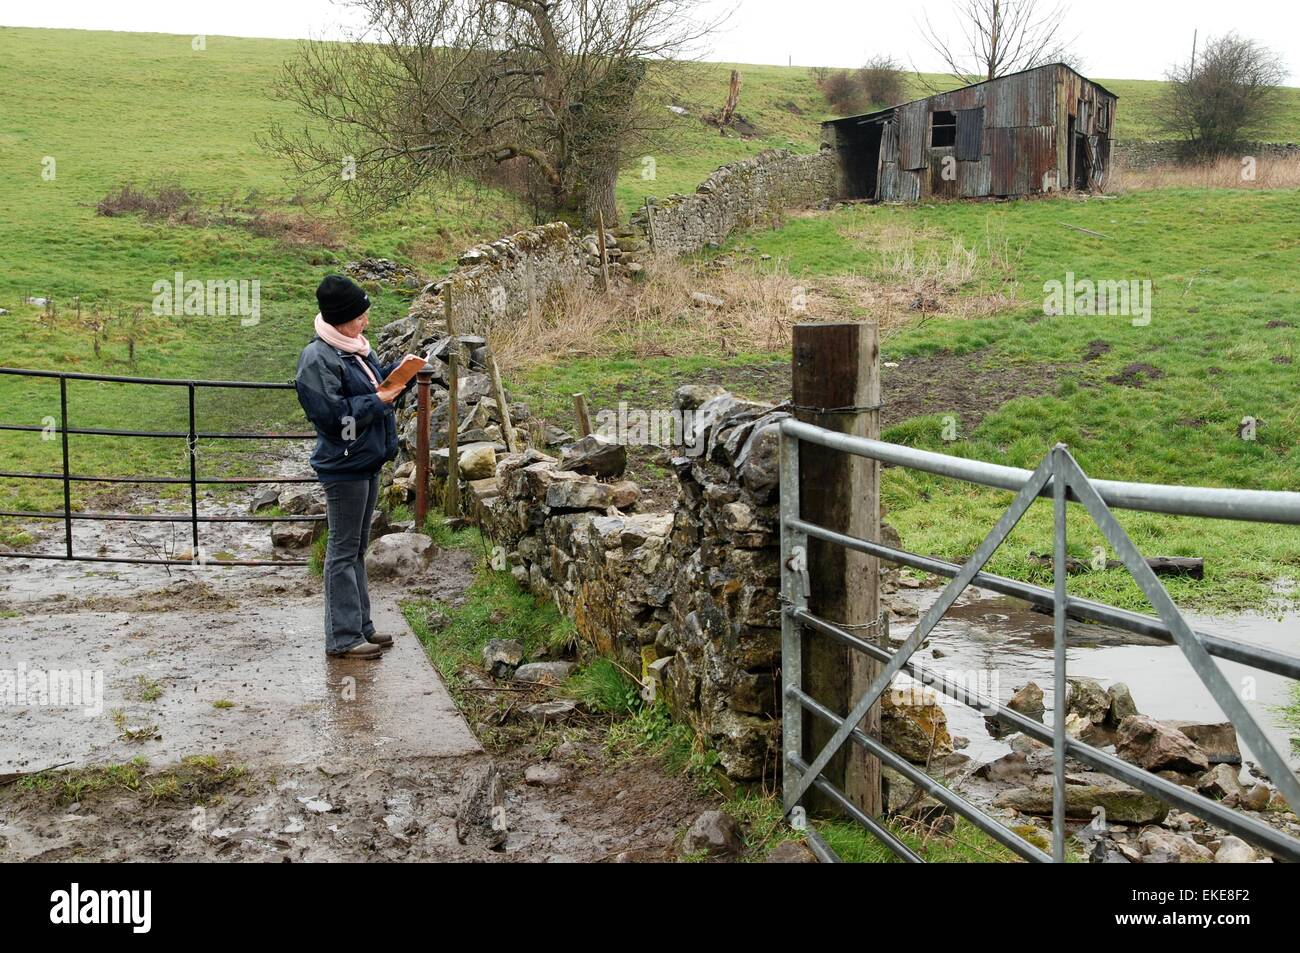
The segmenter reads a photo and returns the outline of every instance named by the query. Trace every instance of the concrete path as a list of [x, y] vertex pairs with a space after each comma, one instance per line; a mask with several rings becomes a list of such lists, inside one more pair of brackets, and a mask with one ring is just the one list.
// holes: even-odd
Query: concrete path
[[[321, 583], [299, 568], [173, 570], [170, 575], [160, 568], [11, 560], [0, 560], [0, 773], [37, 770], [67, 762], [74, 766], [124, 762], [141, 755], [157, 766], [191, 755], [224, 754], [254, 765], [317, 765], [416, 757], [455, 757], [482, 750], [398, 610], [399, 589], [374, 587], [377, 627], [394, 635], [396, 643], [379, 662], [330, 659], [323, 652]], [[64, 697], [44, 701], [35, 690], [52, 670], [73, 674], [81, 693], [68, 698], [71, 681], [62, 680]], [[26, 678], [27, 698], [7, 696], [6, 673]]]

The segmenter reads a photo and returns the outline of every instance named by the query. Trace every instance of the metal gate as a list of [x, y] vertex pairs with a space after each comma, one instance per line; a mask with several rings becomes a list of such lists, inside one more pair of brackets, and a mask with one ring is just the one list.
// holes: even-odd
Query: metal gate
[[[270, 523], [279, 522], [319, 522], [325, 520], [324, 515], [296, 516], [199, 516], [197, 485], [249, 485], [317, 482], [315, 477], [223, 477], [201, 476], [198, 471], [198, 440], [314, 440], [315, 433], [243, 432], [218, 432], [197, 430], [196, 394], [199, 389], [294, 390], [293, 382], [256, 382], [143, 378], [6, 368], [0, 368], [0, 374], [58, 380], [61, 416], [56, 431], [61, 437], [62, 471], [58, 473], [0, 471], [0, 478], [62, 481], [64, 505], [62, 511], [40, 512], [0, 509], [0, 518], [63, 520], [65, 543], [63, 554], [0, 552], [0, 557], [29, 559], [53, 559], [113, 563], [221, 566], [302, 566], [309, 561], [301, 559], [214, 560], [203, 558], [200, 542], [200, 524], [228, 522]], [[70, 381], [90, 381], [185, 388], [188, 399], [188, 429], [184, 431], [125, 430], [68, 426], [68, 386]], [[69, 436], [184, 439], [189, 469], [188, 477], [169, 477], [142, 475], [97, 475], [70, 473]], [[73, 521], [163, 522], [189, 522], [191, 529], [191, 559], [83, 555], [74, 552]], [[71, 485], [76, 482], [134, 484], [189, 484], [189, 513], [148, 514], [100, 512], [80, 512], [72, 510]], [[0, 431], [50, 432], [46, 426], [0, 423]]]
[[[1020, 857], [1037, 862], [1065, 862], [1065, 769], [1066, 755], [1291, 861], [1300, 860], [1300, 840], [1209, 798], [1072, 737], [1065, 732], [1067, 618], [1102, 623], [1176, 644], [1293, 811], [1300, 809], [1300, 784], [1211, 657], [1223, 658], [1300, 680], [1300, 657], [1193, 630], [1113, 514], [1114, 509], [1293, 525], [1300, 524], [1300, 493], [1167, 486], [1093, 480], [1083, 473], [1064, 445], [1057, 445], [1033, 472], [845, 435], [790, 419], [782, 422], [780, 494], [781, 538], [784, 809], [796, 826], [805, 826], [814, 849], [825, 861], [837, 858], [810, 825], [802, 825], [802, 798], [813, 787], [831, 799], [905, 861], [923, 861], [883, 823], [861, 811], [822, 774], [832, 757], [850, 740]], [[1052, 851], [1049, 855], [857, 728], [898, 673], [905, 671], [922, 684], [1054, 748]], [[961, 566], [828, 530], [799, 518], [799, 451], [800, 441], [910, 469], [1015, 492], [1014, 500], [967, 562]], [[911, 657], [970, 584], [1021, 599], [1054, 613], [1054, 714], [1052, 728], [918, 665]], [[810, 612], [806, 545], [811, 538], [952, 580], [899, 648], [892, 652]], [[1067, 595], [1066, 504], [1082, 504], [1157, 612], [1150, 616]], [[883, 667], [845, 718], [805, 694], [801, 670], [803, 633], [834, 640], [880, 662]], [[982, 572], [983, 567], [1038, 497], [1051, 497], [1054, 510], [1053, 590]], [[803, 758], [802, 711], [836, 727], [825, 747], [808, 763]]]

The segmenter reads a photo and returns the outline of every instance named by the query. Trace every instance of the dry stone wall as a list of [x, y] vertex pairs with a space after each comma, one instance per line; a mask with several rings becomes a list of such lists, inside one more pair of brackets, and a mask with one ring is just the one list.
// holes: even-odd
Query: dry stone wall
[[[723, 242], [735, 230], [763, 225], [779, 220], [784, 209], [819, 204], [836, 195], [836, 164], [833, 151], [825, 150], [809, 155], [797, 155], [784, 150], [773, 150], [722, 167], [709, 176], [692, 195], [672, 195], [652, 205], [655, 249], [657, 253], [682, 254]], [[633, 216], [631, 223], [645, 240], [650, 236], [647, 214], [644, 210]]]
[[[1113, 157], [1117, 164], [1134, 169], [1142, 169], [1181, 161], [1183, 144], [1177, 141], [1120, 140], [1115, 143]], [[1257, 158], [1292, 158], [1300, 156], [1300, 143], [1251, 142], [1242, 144], [1238, 151], [1241, 156], [1251, 155]]]
[[[597, 236], [578, 234], [561, 221], [539, 226], [472, 247], [462, 254], [455, 269], [443, 278], [424, 287], [413, 304], [411, 315], [426, 321], [441, 321], [448, 290], [453, 298], [458, 332], [488, 336], [493, 326], [518, 320], [561, 290], [580, 291], [593, 287], [601, 271]], [[674, 194], [654, 204], [654, 254], [676, 256], [721, 243], [735, 230], [777, 221], [785, 208], [810, 206], [830, 200], [835, 188], [835, 165], [830, 151], [798, 156], [786, 150], [772, 150], [719, 168], [690, 196]], [[644, 211], [633, 216], [626, 227], [612, 228], [606, 234], [606, 254], [612, 280], [628, 280], [641, 273], [651, 252], [651, 228]]]
[[[385, 361], [409, 352], [430, 355], [440, 371], [431, 395], [430, 436], [432, 474], [447, 479], [446, 430], [450, 400], [439, 356], [450, 347], [460, 347], [465, 369], [457, 394], [465, 505], [502, 550], [517, 582], [571, 617], [587, 649], [617, 659], [717, 749], [723, 769], [735, 779], [755, 779], [777, 771], [780, 632], [776, 481], [779, 408], [740, 399], [716, 387], [679, 389], [674, 407], [689, 423], [672, 460], [680, 491], [671, 510], [644, 513], [641, 488], [621, 478], [627, 450], [597, 435], [583, 440], [540, 426], [521, 403], [510, 407], [516, 430], [534, 446], [508, 454], [501, 435], [501, 415], [476, 353], [495, 324], [517, 320], [557, 291], [590, 289], [600, 273], [596, 237], [577, 235], [564, 223], [551, 223], [468, 249], [448, 276], [423, 288], [406, 318], [386, 326], [376, 345]], [[678, 255], [723, 242], [734, 230], [777, 220], [784, 208], [825, 203], [833, 193], [836, 175], [831, 153], [803, 155], [772, 151], [718, 169], [691, 196], [673, 195], [654, 205], [654, 254]], [[650, 223], [641, 214], [606, 237], [613, 279], [634, 278], [650, 253]], [[384, 492], [392, 502], [410, 502], [414, 489], [415, 414], [409, 399], [399, 414], [401, 457]], [[459, 341], [449, 338], [443, 304], [452, 294]]]
[[723, 769], [735, 779], [753, 779], [775, 770], [778, 735], [777, 686], [780, 651], [779, 575], [776, 494], [778, 423], [786, 414], [773, 406], [741, 400], [717, 388], [684, 387], [677, 392], [675, 405], [693, 421], [690, 444], [703, 452], [672, 458], [681, 491], [672, 510], [640, 513], [641, 490], [633, 483], [588, 472], [595, 448], [614, 446], [598, 435], [579, 442], [557, 457], [534, 449], [498, 458], [495, 480], [471, 484], [471, 502], [521, 587], [552, 601], [573, 620], [584, 645], [637, 673], [681, 720], [687, 721], [717, 749]]

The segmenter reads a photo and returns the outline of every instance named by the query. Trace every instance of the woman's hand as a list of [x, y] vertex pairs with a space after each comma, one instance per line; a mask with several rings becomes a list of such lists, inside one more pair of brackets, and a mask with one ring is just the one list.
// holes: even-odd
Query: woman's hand
[[415, 378], [417, 373], [425, 364], [424, 358], [408, 353], [379, 387], [378, 394], [385, 403], [392, 404]]

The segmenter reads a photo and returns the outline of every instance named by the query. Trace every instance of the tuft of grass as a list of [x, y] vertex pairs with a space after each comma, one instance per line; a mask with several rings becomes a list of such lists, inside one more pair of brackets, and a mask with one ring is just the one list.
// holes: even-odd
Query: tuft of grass
[[1279, 706], [1278, 710], [1285, 724], [1296, 733], [1290, 738], [1292, 750], [1300, 753], [1300, 684], [1291, 686], [1291, 702], [1284, 706]]
[[317, 578], [323, 577], [323, 570], [325, 554], [329, 532], [326, 528], [323, 533], [313, 542], [308, 559], [308, 572]]
[[476, 526], [465, 526], [459, 529], [454, 529], [447, 524], [443, 515], [439, 512], [430, 512], [426, 517], [425, 524], [422, 531], [432, 539], [440, 548], [447, 549], [453, 548], [470, 550], [486, 548], [485, 538]]
[[[957, 818], [952, 832], [939, 832], [914, 823], [893, 819], [886, 821], [886, 828], [929, 863], [1020, 863], [1021, 858], [963, 819]], [[760, 860], [783, 841], [802, 839], [802, 835], [784, 821], [780, 797], [752, 789], [732, 795], [723, 808], [746, 828], [747, 860]], [[903, 862], [862, 826], [849, 820], [831, 819], [812, 819], [814, 828], [843, 861], [851, 863], [899, 863]], [[1072, 852], [1068, 858], [1073, 862], [1081, 862], [1081, 856]]]
[[152, 702], [157, 700], [163, 695], [164, 689], [161, 681], [149, 678], [143, 674], [137, 675], [134, 694], [137, 699], [144, 702]]
[[142, 793], [152, 800], [181, 801], [191, 803], [211, 803], [225, 786], [244, 777], [248, 772], [242, 765], [223, 762], [214, 755], [184, 757], [180, 763], [152, 773], [148, 771], [149, 763], [144, 757], [137, 757], [128, 762], [87, 768], [44, 772], [21, 778], [15, 783], [15, 789], [24, 793], [52, 795], [59, 806], [80, 802], [95, 795], [117, 792]]
[[520, 589], [509, 572], [494, 570], [483, 563], [465, 594], [464, 602], [455, 607], [433, 600], [412, 600], [403, 603], [402, 608], [408, 623], [424, 646], [428, 656], [455, 694], [461, 694], [461, 670], [470, 665], [481, 665], [482, 648], [492, 639], [516, 639], [524, 645], [526, 658], [534, 657], [540, 649], [568, 639], [571, 626], [550, 601], [541, 601]]
[[658, 757], [668, 773], [690, 776], [702, 794], [715, 794], [723, 789], [723, 781], [717, 767], [719, 763], [717, 753], [685, 723], [674, 721], [665, 704], [642, 707], [629, 717], [615, 722], [610, 727], [605, 740], [606, 751], [614, 760], [650, 756]]
[[577, 670], [561, 688], [561, 694], [576, 699], [593, 711], [616, 716], [632, 715], [643, 706], [637, 683], [612, 661], [603, 657], [597, 657], [593, 661]]
[[1118, 167], [1107, 191], [1118, 194], [1152, 189], [1300, 189], [1300, 157], [1274, 158], [1259, 156], [1250, 177], [1245, 176], [1242, 162], [1236, 158], [1226, 158], [1211, 162], [1162, 164], [1146, 168]]
[[220, 699], [212, 702], [212, 707], [221, 710], [229, 709], [235, 707], [235, 703], [233, 701], [225, 699]]

